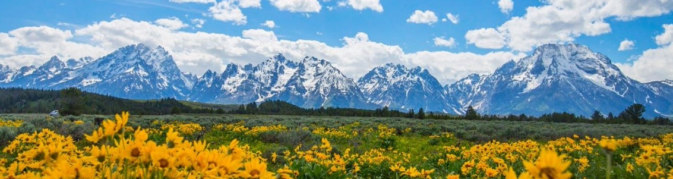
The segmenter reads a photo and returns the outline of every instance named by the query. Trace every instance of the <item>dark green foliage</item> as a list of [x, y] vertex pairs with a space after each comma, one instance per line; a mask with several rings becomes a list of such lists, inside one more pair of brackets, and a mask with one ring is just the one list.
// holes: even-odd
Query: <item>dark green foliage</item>
[[595, 122], [603, 122], [605, 119], [601, 113], [599, 113], [601, 112], [597, 110], [592, 114], [591, 119]]
[[468, 120], [475, 120], [479, 118], [479, 115], [475, 109], [471, 106], [469, 106], [466, 111], [465, 118]]
[[62, 115], [70, 114], [74, 115], [83, 114], [114, 114], [123, 111], [128, 111], [133, 114], [169, 114], [175, 106], [183, 113], [206, 113], [211, 109], [192, 107], [188, 106], [177, 100], [168, 98], [164, 99], [145, 101], [130, 100], [80, 91], [75, 88], [71, 88], [59, 91], [53, 90], [42, 90], [14, 88], [9, 88], [5, 89], [0, 89], [0, 113], [47, 113], [59, 108]]
[[418, 112], [418, 118], [421, 119], [425, 119], [425, 113], [423, 108], [420, 108]]
[[176, 106], [175, 106], [171, 109], [171, 113], [172, 115], [181, 114], [181, 112], [180, 108], [179, 108]]
[[642, 124], [646, 122], [642, 115], [645, 111], [645, 106], [641, 104], [633, 104], [620, 113], [619, 116], [622, 120], [628, 121], [634, 124]]
[[61, 105], [60, 114], [64, 116], [71, 115], [77, 116], [81, 115], [84, 110], [84, 99], [82, 95], [82, 91], [77, 88], [68, 88], [60, 91], [61, 96], [60, 101], [61, 99]]

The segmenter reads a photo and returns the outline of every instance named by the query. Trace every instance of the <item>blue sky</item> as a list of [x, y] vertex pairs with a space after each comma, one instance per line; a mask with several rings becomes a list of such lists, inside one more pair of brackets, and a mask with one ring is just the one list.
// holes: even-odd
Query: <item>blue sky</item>
[[[546, 43], [580, 43], [608, 56], [628, 75], [637, 80], [646, 81], [673, 79], [673, 71], [662, 67], [673, 63], [669, 37], [673, 38], [673, 26], [667, 31], [664, 25], [673, 24], [673, 2], [662, 2], [658, 0], [557, 0], [539, 1], [495, 0], [488, 1], [440, 0], [407, 1], [401, 0], [108, 0], [9, 0], [0, 2], [0, 58], [0, 63], [14, 67], [26, 65], [39, 65], [55, 55], [64, 58], [77, 58], [85, 56], [100, 57], [122, 46], [138, 43], [164, 46], [169, 50], [182, 70], [199, 75], [209, 68], [220, 72], [227, 63], [257, 63], [277, 53], [283, 53], [296, 61], [305, 56], [315, 56], [329, 60], [350, 77], [357, 78], [375, 66], [389, 62], [427, 68], [443, 83], [451, 83], [471, 73], [489, 73], [508, 60], [520, 58], [531, 53], [535, 46]], [[447, 17], [447, 12], [458, 17], [455, 23]], [[276, 26], [270, 27], [262, 25], [269, 20]], [[660, 69], [649, 72], [651, 68]], [[417, 12], [427, 15], [422, 17]]]

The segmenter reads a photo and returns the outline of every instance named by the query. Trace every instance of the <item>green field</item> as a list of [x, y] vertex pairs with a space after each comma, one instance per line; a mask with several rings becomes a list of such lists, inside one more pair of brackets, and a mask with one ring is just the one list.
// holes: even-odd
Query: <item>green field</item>
[[[38, 114], [0, 114], [0, 120], [9, 121], [22, 120], [19, 127], [7, 125], [0, 128], [0, 147], [5, 147], [21, 133], [32, 133], [47, 129], [64, 136], [70, 136], [74, 145], [86, 155], [90, 153], [91, 147], [100, 146], [123, 148], [118, 142], [123, 138], [134, 138], [133, 131], [141, 129], [149, 134], [147, 140], [175, 151], [165, 153], [176, 160], [198, 160], [184, 155], [172, 154], [198, 145], [189, 142], [205, 141], [208, 150], [225, 152], [238, 141], [238, 146], [252, 157], [238, 162], [255, 164], [260, 158], [271, 176], [280, 177], [285, 174], [293, 178], [434, 178], [460, 177], [465, 178], [505, 178], [511, 168], [516, 175], [535, 174], [524, 163], [544, 163], [542, 155], [552, 155], [543, 151], [551, 149], [557, 152], [553, 156], [561, 159], [550, 165], [561, 166], [564, 162], [569, 162], [567, 169], [560, 167], [557, 174], [562, 178], [564, 170], [576, 177], [599, 178], [606, 177], [608, 160], [599, 142], [611, 141], [619, 148], [611, 153], [611, 175], [615, 178], [646, 178], [654, 173], [666, 171], [673, 166], [670, 154], [673, 137], [673, 127], [651, 125], [564, 123], [529, 121], [488, 121], [413, 119], [407, 118], [325, 117], [299, 116], [227, 115], [131, 115], [124, 124], [126, 133], [118, 129], [118, 134], [102, 138], [100, 142], [93, 142], [85, 137], [95, 134], [94, 118], [101, 117], [114, 120], [114, 116], [94, 115], [54, 118]], [[155, 176], [168, 177], [173, 176], [169, 171], [184, 171], [185, 175], [206, 177], [205, 173], [190, 165], [177, 163], [173, 169], [159, 170], [150, 166], [157, 165], [121, 157], [114, 160], [124, 162], [122, 171], [130, 175], [142, 175], [132, 168], [147, 170]], [[185, 149], [177, 149], [168, 132], [171, 127], [185, 139]], [[120, 163], [111, 163], [104, 166], [89, 164], [84, 160], [82, 167], [93, 167], [97, 170], [113, 170]], [[5, 167], [14, 161], [21, 161], [18, 153], [4, 151], [2, 155], [7, 161]], [[226, 176], [237, 178], [246, 178], [242, 170]], [[646, 155], [657, 160], [644, 162], [638, 158]], [[43, 168], [29, 170], [41, 172], [42, 176], [50, 175]], [[649, 153], [651, 147], [661, 148], [661, 153]], [[97, 172], [96, 178], [114, 177]], [[67, 160], [78, 160], [80, 156], [76, 155]], [[614, 137], [615, 141], [601, 136]]]

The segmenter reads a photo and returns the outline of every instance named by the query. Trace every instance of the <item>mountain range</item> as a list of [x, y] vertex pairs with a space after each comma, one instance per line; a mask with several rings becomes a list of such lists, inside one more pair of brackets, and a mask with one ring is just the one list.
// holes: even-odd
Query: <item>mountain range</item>
[[199, 102], [225, 104], [239, 104], [269, 100], [283, 100], [304, 108], [341, 107], [370, 109], [384, 107], [405, 111], [423, 108], [427, 111], [462, 114], [468, 106], [473, 106], [478, 112], [497, 115], [516, 114], [538, 115], [554, 112], [567, 112], [589, 116], [594, 111], [618, 113], [636, 102], [646, 106], [646, 116], [673, 116], [673, 81], [669, 80], [641, 83], [626, 76], [606, 56], [592, 51], [586, 46], [575, 44], [549, 44], [540, 46], [530, 55], [520, 60], [507, 62], [491, 74], [472, 74], [454, 83], [443, 85], [427, 70], [420, 67], [407, 68], [403, 65], [389, 63], [376, 67], [357, 80], [348, 77], [326, 60], [308, 56], [300, 61], [292, 61], [280, 54], [273, 56], [259, 64], [229, 64], [223, 72], [207, 71], [199, 77], [181, 71], [170, 54], [161, 46], [153, 48], [140, 44], [123, 47], [99, 59], [88, 57], [64, 60], [54, 57], [40, 66], [26, 66], [16, 69], [0, 65], [0, 87], [15, 87], [45, 89], [60, 89], [74, 86], [85, 91], [131, 99], [147, 99], [170, 98]]

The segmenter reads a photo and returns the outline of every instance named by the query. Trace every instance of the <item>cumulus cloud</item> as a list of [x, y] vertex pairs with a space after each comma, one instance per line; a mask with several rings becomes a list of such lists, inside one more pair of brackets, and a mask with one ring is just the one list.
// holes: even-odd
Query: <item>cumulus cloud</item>
[[18, 43], [16, 40], [16, 39], [9, 37], [9, 34], [4, 33], [0, 33], [0, 55], [10, 55], [14, 54], [17, 49], [18, 45]]
[[657, 44], [661, 45], [660, 47], [644, 51], [632, 64], [622, 63], [616, 63], [617, 66], [628, 76], [639, 81], [644, 82], [657, 81], [667, 79], [673, 79], [673, 71], [670, 70], [670, 64], [673, 64], [673, 43], [673, 39], [671, 35], [673, 32], [673, 24], [663, 25], [664, 32], [656, 36], [655, 40]]
[[[259, 63], [278, 53], [282, 53], [290, 59], [297, 61], [308, 55], [328, 60], [350, 78], [358, 78], [370, 69], [382, 64], [390, 62], [425, 67], [443, 83], [450, 83], [466, 76], [471, 73], [486, 73], [491, 72], [510, 59], [518, 59], [520, 54], [514, 54], [510, 52], [494, 52], [486, 54], [464, 53], [454, 53], [442, 51], [431, 52], [425, 51], [410, 53], [405, 53], [401, 47], [372, 41], [367, 34], [361, 32], [341, 39], [342, 45], [331, 46], [319, 41], [311, 40], [281, 40], [274, 32], [260, 29], [243, 30], [240, 36], [201, 32], [186, 32], [175, 30], [148, 21], [136, 21], [126, 18], [121, 18], [113, 20], [97, 22], [78, 29], [73, 32], [47, 27], [27, 27], [14, 30], [9, 33], [8, 38], [17, 39], [17, 46], [38, 49], [35, 54], [17, 54], [4, 57], [0, 57], [0, 62], [11, 65], [15, 67], [27, 65], [39, 65], [54, 55], [75, 58], [90, 56], [97, 58], [107, 54], [121, 47], [133, 44], [141, 43], [151, 46], [162, 46], [172, 54], [181, 70], [195, 74], [203, 74], [206, 70], [223, 71], [226, 64], [233, 63], [243, 64], [252, 63]], [[73, 42], [74, 38], [88, 43], [84, 44]], [[49, 45], [34, 45], [29, 43], [40, 43]], [[0, 39], [6, 37], [0, 34]], [[5, 43], [6, 39], [0, 42]]]
[[380, 0], [348, 0], [348, 5], [350, 5], [353, 9], [357, 10], [361, 10], [370, 9], [377, 12], [383, 12], [383, 7], [380, 3]]
[[594, 36], [605, 34], [611, 32], [611, 27], [605, 20], [609, 18], [616, 18], [622, 20], [628, 20], [640, 17], [648, 17], [659, 16], [670, 12], [673, 8], [673, 1], [649, 0], [623, 0], [619, 1], [607, 0], [546, 0], [544, 5], [536, 7], [527, 7], [526, 14], [520, 17], [514, 17], [495, 29], [502, 35], [506, 42], [507, 47], [517, 51], [530, 51], [536, 46], [548, 43], [554, 43], [571, 42], [581, 35]]
[[191, 22], [196, 28], [202, 28], [206, 21], [207, 20], [196, 18], [194, 19], [192, 19]]
[[238, 0], [238, 5], [242, 8], [261, 8], [261, 0]]
[[618, 47], [618, 51], [623, 51], [632, 50], [634, 46], [635, 45], [633, 41], [627, 39], [623, 40], [620, 44], [619, 49]]
[[673, 79], [673, 71], [670, 70], [670, 64], [673, 64], [673, 44], [669, 44], [669, 45], [658, 48], [652, 49], [647, 50], [631, 64], [623, 63], [616, 63], [623, 73], [632, 78], [642, 82], [646, 82], [657, 81], [667, 79]]
[[[450, 21], [454, 24], [458, 24], [459, 22], [459, 17], [458, 15], [454, 15], [450, 13], [447, 13], [446, 15], [449, 21]], [[446, 21], [444, 18], [443, 21]]]
[[266, 23], [262, 23], [262, 27], [263, 26], [270, 28], [275, 28], [276, 26], [274, 21], [268, 20], [266, 21], [264, 22]]
[[155, 23], [161, 26], [163, 26], [169, 29], [174, 30], [178, 30], [187, 27], [189, 27], [190, 26], [186, 24], [176, 17], [172, 17], [168, 18], [164, 18], [156, 20]]
[[436, 37], [433, 39], [435, 46], [453, 47], [457, 46], [456, 45], [455, 39], [451, 37], [452, 38], [446, 39], [443, 38], [445, 37]]
[[321, 8], [322, 7], [318, 1], [319, 0], [269, 0], [271, 4], [280, 10], [284, 11], [295, 12], [305, 13], [316, 12], [320, 12]]
[[[0, 33], [0, 44], [3, 44], [0, 48], [0, 52], [10, 56], [4, 57], [0, 59], [0, 62], [15, 67], [30, 65], [35, 65], [46, 61], [50, 58], [44, 58], [42, 57], [58, 56], [64, 58], [77, 58], [87, 56], [101, 56], [105, 51], [98, 47], [86, 44], [71, 41], [74, 36], [71, 31], [58, 29], [46, 26], [38, 26], [36, 27], [23, 27], [10, 31], [8, 34]], [[30, 49], [36, 53], [34, 54], [16, 54], [16, 49], [20, 47]], [[9, 44], [6, 47], [4, 44]]]
[[426, 24], [432, 24], [438, 21], [438, 19], [434, 12], [429, 10], [424, 11], [418, 10], [416, 10], [407, 20], [407, 22], [411, 23]]
[[660, 45], [665, 45], [670, 43], [673, 42], [673, 24], [665, 24], [663, 25], [664, 31], [665, 32], [661, 34], [656, 36], [655, 39], [657, 44]]
[[205, 3], [203, 4], [208, 3], [214, 3], [217, 1], [213, 0], [169, 0], [170, 2], [179, 3]]
[[236, 25], [245, 25], [247, 22], [247, 16], [244, 15], [241, 10], [237, 5], [235, 5], [233, 0], [223, 0], [208, 9], [209, 12], [212, 17], [217, 20], [225, 22], [231, 22]]
[[434, 76], [444, 84], [449, 84], [474, 73], [485, 74], [492, 73], [499, 67], [510, 60], [514, 60], [516, 61], [524, 57], [525, 53], [497, 52], [492, 52], [485, 54], [477, 54], [469, 52], [454, 53], [443, 51], [432, 52], [426, 51], [422, 51], [405, 55], [405, 64], [410, 65], [420, 66], [429, 70], [432, 74]]
[[480, 48], [491, 49], [498, 49], [502, 48], [505, 44], [505, 40], [504, 38], [499, 32], [492, 28], [480, 28], [482, 29], [470, 30], [468, 31], [465, 36], [466, 39], [468, 44], [473, 44], [476, 46]]
[[511, 0], [499, 0], [498, 2], [498, 6], [500, 9], [502, 13], [508, 14], [513, 8], [513, 6], [514, 2]]

